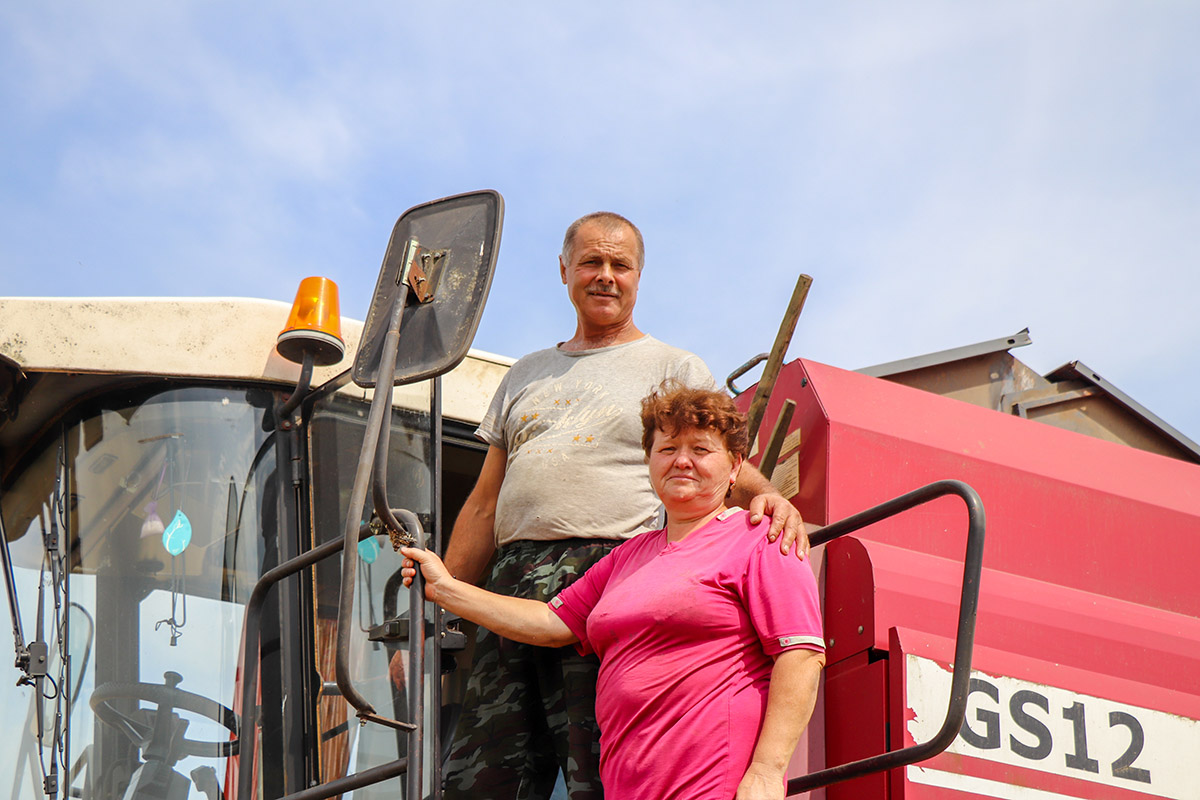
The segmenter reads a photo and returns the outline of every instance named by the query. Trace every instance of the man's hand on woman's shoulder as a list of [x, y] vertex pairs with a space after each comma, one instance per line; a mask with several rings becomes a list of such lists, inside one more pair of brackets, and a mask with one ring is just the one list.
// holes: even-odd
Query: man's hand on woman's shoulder
[[797, 557], [805, 558], [809, 551], [809, 542], [801, 514], [788, 500], [778, 493], [766, 493], [758, 495], [751, 500], [748, 510], [750, 514], [749, 521], [755, 525], [765, 516], [771, 519], [770, 527], [767, 535], [769, 540], [773, 542], [779, 539], [780, 549], [783, 554], [790, 553], [794, 544]]

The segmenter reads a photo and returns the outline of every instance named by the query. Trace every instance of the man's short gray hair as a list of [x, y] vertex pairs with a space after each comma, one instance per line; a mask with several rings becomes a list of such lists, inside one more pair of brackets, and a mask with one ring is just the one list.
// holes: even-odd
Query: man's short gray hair
[[570, 264], [576, 236], [582, 226], [589, 223], [596, 223], [609, 230], [613, 230], [623, 226], [627, 227], [634, 235], [637, 247], [637, 267], [640, 272], [644, 264], [645, 257], [644, 242], [641, 231], [629, 220], [623, 216], [614, 212], [598, 211], [583, 216], [573, 222], [568, 228], [565, 234], [561, 254], [564, 262]]

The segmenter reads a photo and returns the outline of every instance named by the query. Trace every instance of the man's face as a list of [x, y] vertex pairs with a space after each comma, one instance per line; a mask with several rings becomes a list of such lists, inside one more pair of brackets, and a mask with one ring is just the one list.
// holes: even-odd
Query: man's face
[[560, 256], [560, 273], [580, 322], [595, 327], [610, 327], [631, 319], [636, 299], [640, 275], [636, 237], [625, 225], [610, 227], [594, 223], [588, 223], [578, 228], [567, 264]]

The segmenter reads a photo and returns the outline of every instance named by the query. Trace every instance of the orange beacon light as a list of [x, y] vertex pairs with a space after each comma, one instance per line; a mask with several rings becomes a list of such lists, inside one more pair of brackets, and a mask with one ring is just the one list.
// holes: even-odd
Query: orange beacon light
[[339, 302], [337, 285], [332, 280], [322, 277], [308, 277], [301, 281], [287, 323], [277, 340], [277, 351], [285, 358], [296, 363], [303, 363], [305, 353], [310, 355], [315, 366], [327, 366], [335, 364], [344, 357], [345, 345], [341, 336]]

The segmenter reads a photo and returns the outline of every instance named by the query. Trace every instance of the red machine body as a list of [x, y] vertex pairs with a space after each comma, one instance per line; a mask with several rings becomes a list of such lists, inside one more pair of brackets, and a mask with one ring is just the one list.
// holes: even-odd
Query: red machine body
[[[985, 503], [987, 526], [970, 698], [964, 728], [947, 751], [924, 763], [828, 787], [827, 798], [922, 800], [926, 798], [1200, 798], [1200, 615], [1197, 555], [1200, 551], [1200, 466], [872, 377], [800, 359], [785, 366], [770, 398], [759, 439], [764, 443], [786, 399], [797, 403], [773, 479], [812, 523], [828, 524], [939, 479], [959, 479], [974, 487]], [[815, 560], [821, 564], [828, 652], [824, 701], [824, 758], [828, 767], [932, 738], [945, 716], [965, 548], [966, 514], [958, 498], [945, 497], [828, 544]]]

